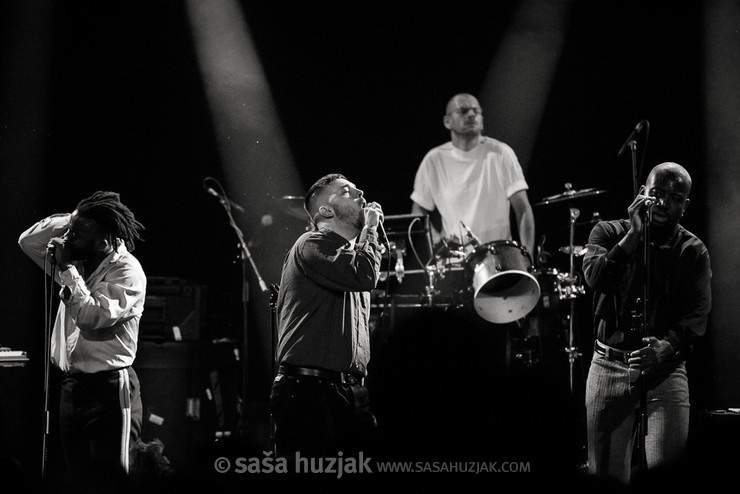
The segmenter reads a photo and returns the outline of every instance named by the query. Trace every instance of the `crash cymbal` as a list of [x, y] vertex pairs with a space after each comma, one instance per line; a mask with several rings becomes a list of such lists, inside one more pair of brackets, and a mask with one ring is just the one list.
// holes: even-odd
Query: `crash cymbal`
[[606, 192], [606, 190], [598, 190], [594, 188], [590, 188], [578, 190], [572, 190], [572, 184], [566, 183], [565, 185], [566, 189], [564, 192], [543, 198], [543, 200], [533, 205], [538, 206], [556, 204], [578, 200], [602, 194]]
[[308, 221], [309, 219], [304, 207], [304, 196], [295, 196], [287, 195], [282, 197], [280, 202], [280, 206], [283, 212], [293, 217], [303, 220]]

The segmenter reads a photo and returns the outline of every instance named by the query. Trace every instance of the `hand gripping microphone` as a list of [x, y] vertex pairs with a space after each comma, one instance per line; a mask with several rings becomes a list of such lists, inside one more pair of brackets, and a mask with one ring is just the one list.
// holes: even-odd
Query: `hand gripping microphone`
[[56, 264], [56, 259], [55, 255], [56, 245], [50, 242], [49, 244], [48, 242], [46, 249], [47, 249], [47, 253], [49, 256], [51, 264]]
[[382, 213], [379, 214], [378, 223], [379, 241], [386, 249], [390, 250], [390, 244], [383, 225], [383, 219], [384, 217]]

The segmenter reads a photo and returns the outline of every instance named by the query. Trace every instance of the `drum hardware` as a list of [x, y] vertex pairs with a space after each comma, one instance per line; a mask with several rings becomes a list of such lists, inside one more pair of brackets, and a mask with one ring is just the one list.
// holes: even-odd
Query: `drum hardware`
[[587, 249], [583, 246], [564, 246], [559, 248], [560, 252], [570, 255], [573, 251], [574, 256], [578, 257], [582, 256], [586, 253]]
[[511, 344], [515, 347], [513, 356], [513, 360], [525, 368], [530, 369], [541, 363], [540, 353], [541, 353], [540, 347], [541, 345], [539, 337], [535, 336], [524, 336], [523, 338], [517, 339]]
[[469, 240], [469, 245], [471, 245], [475, 248], [476, 248], [481, 245], [481, 243], [478, 238], [477, 238], [466, 224], [462, 221], [460, 221], [461, 226], [463, 227]]
[[575, 300], [581, 295], [585, 294], [585, 288], [581, 285], [576, 285], [575, 266], [576, 246], [574, 245], [575, 231], [575, 223], [581, 212], [576, 208], [570, 208], [570, 240], [568, 250], [570, 265], [569, 275], [566, 279], [570, 284], [563, 285], [567, 296], [570, 301], [568, 344], [564, 351], [568, 354], [569, 370], [569, 382], [571, 394], [574, 393], [574, 368], [576, 359], [582, 356], [582, 354], [575, 345], [575, 330], [574, 326], [575, 320]]
[[584, 285], [580, 283], [579, 277], [571, 277], [563, 274], [559, 279], [558, 290], [560, 300], [570, 300], [575, 299], [582, 295], [585, 295], [585, 289]]
[[[590, 219], [574, 223], [576, 227], [592, 227], [600, 221], [602, 220], [601, 216], [599, 211], [593, 211]], [[561, 230], [565, 230], [570, 228], [569, 224], [561, 228]]]
[[394, 253], [396, 260], [394, 268], [395, 275], [398, 282], [402, 283], [405, 273], [405, 269], [403, 261], [403, 258], [406, 253], [405, 243], [402, 241], [396, 242], [394, 241], [389, 243], [389, 248], [392, 253]]

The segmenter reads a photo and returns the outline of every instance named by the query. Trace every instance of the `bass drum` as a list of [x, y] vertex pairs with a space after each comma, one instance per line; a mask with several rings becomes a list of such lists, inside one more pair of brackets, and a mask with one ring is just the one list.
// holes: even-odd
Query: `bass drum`
[[540, 298], [540, 288], [537, 278], [532, 274], [533, 266], [529, 253], [515, 241], [511, 240], [489, 242], [479, 246], [465, 260], [466, 271], [473, 296], [473, 305], [477, 314], [487, 321], [499, 324], [514, 322], [524, 317], [534, 309]]

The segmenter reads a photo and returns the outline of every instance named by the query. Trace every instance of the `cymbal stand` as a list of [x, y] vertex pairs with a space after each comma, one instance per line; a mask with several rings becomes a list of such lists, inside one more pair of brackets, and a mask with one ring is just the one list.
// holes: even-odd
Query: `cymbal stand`
[[575, 320], [575, 301], [578, 296], [585, 293], [583, 285], [576, 285], [575, 266], [575, 233], [574, 229], [576, 219], [580, 216], [580, 211], [576, 208], [570, 208], [570, 227], [569, 250], [569, 274], [566, 280], [565, 289], [560, 292], [560, 299], [569, 299], [570, 302], [569, 307], [570, 311], [569, 318], [568, 345], [565, 350], [568, 355], [569, 365], [569, 383], [571, 395], [574, 393], [574, 370], [575, 362], [582, 354], [575, 345], [575, 332], [574, 328]]
[[[435, 280], [438, 276], [438, 268], [435, 262], [429, 262], [425, 267], [425, 273], [427, 277], [427, 281], [425, 289], [426, 298], [428, 303], [429, 307], [432, 307], [434, 303], [434, 297], [441, 292], [435, 287]], [[434, 261], [434, 258], [431, 260]]]

